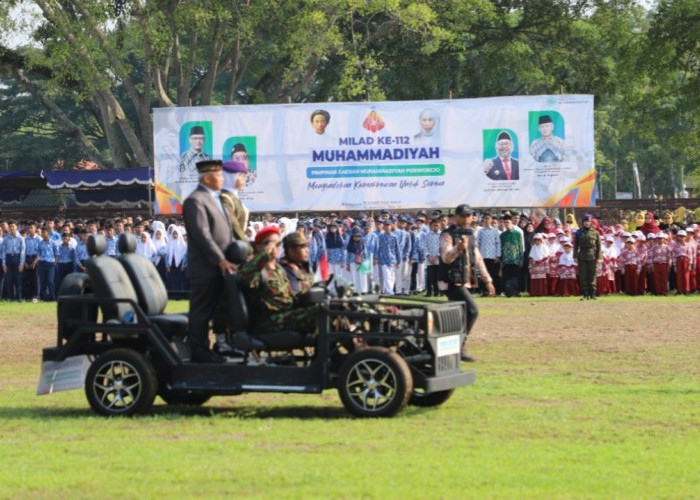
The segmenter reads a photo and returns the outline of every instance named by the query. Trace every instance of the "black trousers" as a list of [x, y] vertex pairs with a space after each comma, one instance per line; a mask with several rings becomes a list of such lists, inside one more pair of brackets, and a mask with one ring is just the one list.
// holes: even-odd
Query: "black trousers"
[[466, 316], [467, 322], [466, 329], [466, 333], [468, 336], [478, 316], [479, 311], [475, 300], [466, 287], [449, 285], [446, 294], [449, 301], [460, 301], [465, 303], [466, 309]]
[[426, 270], [427, 268], [426, 288], [426, 292], [434, 295], [438, 295], [440, 293], [437, 286], [438, 278], [438, 273], [439, 265], [428, 264]]
[[39, 290], [37, 269], [30, 269], [29, 264], [33, 262], [37, 255], [27, 255], [25, 258], [25, 267], [23, 271], [22, 286], [22, 295], [25, 300], [31, 300], [32, 298], [39, 297]]
[[14, 300], [19, 301], [22, 297], [22, 271], [19, 271], [20, 257], [18, 253], [13, 255], [6, 255], [5, 260], [7, 271], [4, 282], [5, 290], [5, 298], [9, 300]]
[[193, 351], [198, 350], [209, 350], [209, 339], [208, 335], [210, 322], [213, 318], [223, 292], [223, 275], [217, 273], [215, 277], [190, 276], [190, 295], [189, 326], [188, 341]]
[[[499, 296], [502, 291], [501, 279], [500, 274], [500, 263], [494, 259], [488, 259], [484, 258], [484, 263], [490, 276], [492, 279], [496, 294]], [[486, 285], [482, 282], [480, 289], [482, 293], [487, 293]]]

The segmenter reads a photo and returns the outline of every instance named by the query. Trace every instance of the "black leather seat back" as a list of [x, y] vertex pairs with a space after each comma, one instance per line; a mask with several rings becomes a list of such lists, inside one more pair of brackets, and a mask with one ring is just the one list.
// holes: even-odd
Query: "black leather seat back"
[[228, 327], [234, 338], [235, 346], [240, 349], [249, 350], [253, 349], [260, 350], [287, 351], [304, 347], [306, 336], [296, 331], [288, 330], [259, 334], [255, 332], [254, 325], [250, 324], [249, 310], [246, 295], [237, 275], [228, 275], [224, 277]]
[[[130, 299], [137, 303], [138, 298], [129, 278], [122, 264], [115, 258], [103, 255], [107, 248], [105, 237], [98, 235], [91, 235], [86, 243], [88, 252], [92, 257], [85, 262], [95, 298], [109, 298]], [[121, 322], [130, 312], [135, 318], [135, 311], [129, 303], [102, 303], [101, 308], [104, 322], [116, 320]]]
[[224, 280], [225, 299], [227, 306], [227, 321], [230, 332], [244, 331], [248, 331], [249, 324], [249, 314], [247, 305], [244, 294], [241, 288], [241, 284], [237, 275], [225, 275]]
[[135, 254], [137, 241], [135, 235], [128, 233], [123, 233], [118, 239], [118, 249], [121, 254], [119, 259], [127, 273], [135, 290], [139, 305], [147, 315], [153, 315], [162, 314], [167, 305], [168, 295], [166, 287], [153, 263], [144, 256]]

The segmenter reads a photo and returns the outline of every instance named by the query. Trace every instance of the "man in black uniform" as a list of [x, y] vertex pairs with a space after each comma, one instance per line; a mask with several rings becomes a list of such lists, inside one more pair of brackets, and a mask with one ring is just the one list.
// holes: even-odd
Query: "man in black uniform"
[[[468, 336], [478, 316], [478, 308], [469, 290], [473, 284], [474, 269], [478, 270], [478, 276], [485, 284], [489, 296], [495, 296], [494, 285], [475, 242], [475, 238], [470, 226], [476, 214], [466, 205], [462, 204], [456, 208], [455, 213], [454, 223], [441, 233], [440, 240], [440, 262], [438, 288], [445, 293], [449, 301], [463, 301], [466, 306], [467, 323], [465, 332]], [[466, 337], [461, 352], [461, 360], [470, 362], [475, 360], [466, 352]]]

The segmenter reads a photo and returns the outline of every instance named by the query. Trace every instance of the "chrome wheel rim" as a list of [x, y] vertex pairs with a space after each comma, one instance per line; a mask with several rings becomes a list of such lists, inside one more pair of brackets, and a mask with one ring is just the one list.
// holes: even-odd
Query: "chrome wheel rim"
[[124, 361], [115, 360], [107, 363], [100, 368], [94, 378], [93, 385], [93, 391], [98, 402], [107, 410], [114, 413], [125, 412], [136, 403], [142, 391], [142, 380], [139, 373], [132, 364]]
[[346, 382], [346, 392], [353, 404], [364, 411], [379, 411], [391, 403], [398, 391], [398, 380], [394, 371], [388, 364], [376, 359], [368, 359], [357, 363], [349, 372]]

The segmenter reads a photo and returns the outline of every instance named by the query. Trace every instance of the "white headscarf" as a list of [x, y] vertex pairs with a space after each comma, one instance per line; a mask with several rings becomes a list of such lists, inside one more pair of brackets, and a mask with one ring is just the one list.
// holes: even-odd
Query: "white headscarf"
[[[161, 248], [167, 246], [168, 237], [166, 235], [165, 228], [159, 228], [154, 230], [154, 235], [151, 239], [155, 249], [157, 252]], [[157, 237], [160, 232], [160, 238]]]
[[540, 232], [537, 238], [541, 239], [542, 243], [538, 245], [534, 243], [534, 238], [530, 252], [529, 257], [537, 262], [550, 256], [549, 248], [545, 242], [544, 244], [544, 236]]
[[559, 242], [555, 240], [552, 242], [550, 242], [549, 235], [547, 235], [547, 239], [546, 239], [545, 243], [549, 249], [550, 256], [551, 255], [555, 255], [562, 249], [560, 244]]
[[241, 175], [246, 176], [246, 173], [242, 172], [236, 172], [232, 173], [224, 170], [223, 173], [224, 181], [223, 185], [223, 189], [231, 192], [238, 197], [238, 189], [235, 188], [236, 183], [236, 179]]
[[[155, 245], [151, 239], [150, 234], [144, 231], [138, 236], [136, 249], [135, 254], [143, 256], [150, 260], [151, 260], [156, 251]], [[146, 241], [141, 241], [145, 237]]]
[[619, 257], [619, 252], [614, 243], [614, 241], [612, 245], [608, 247], [605, 243], [602, 246], [602, 250], [603, 256], [604, 258], [613, 259]]
[[[173, 225], [168, 228], [171, 236], [167, 244], [166, 251], [166, 266], [170, 266], [174, 259], [175, 266], [179, 267], [183, 258], [187, 252], [187, 244], [183, 238], [184, 232], [183, 228]], [[173, 237], [173, 233], [178, 233], [178, 238]]]
[[289, 234], [293, 233], [296, 229], [298, 218], [294, 218], [280, 217], [278, 220], [278, 224], [284, 224], [285, 226], [284, 232], [281, 234], [281, 238], [283, 238]]
[[574, 259], [573, 252], [566, 252], [567, 245], [562, 245], [563, 252], [561, 254], [558, 261], [559, 265], [570, 267], [575, 265], [576, 263]]
[[152, 223], [151, 228], [154, 235], [157, 230], [161, 230], [165, 236], [166, 231], [165, 224], [161, 221], [157, 221], [157, 220]]

